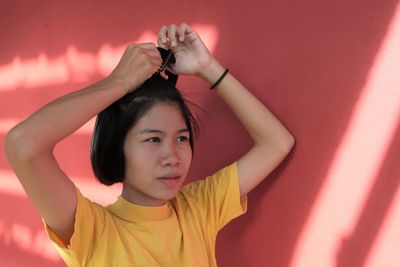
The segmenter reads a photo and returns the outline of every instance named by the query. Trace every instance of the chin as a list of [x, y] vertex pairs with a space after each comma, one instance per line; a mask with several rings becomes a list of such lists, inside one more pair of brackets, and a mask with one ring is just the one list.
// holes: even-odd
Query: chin
[[178, 190], [174, 192], [171, 192], [168, 194], [163, 195], [163, 197], [159, 199], [161, 199], [167, 201], [171, 200], [171, 199], [175, 198], [178, 193], [179, 190]]

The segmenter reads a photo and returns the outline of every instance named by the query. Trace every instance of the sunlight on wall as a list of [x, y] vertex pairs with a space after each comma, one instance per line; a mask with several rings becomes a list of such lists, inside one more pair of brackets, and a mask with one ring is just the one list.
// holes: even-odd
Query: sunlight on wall
[[10, 227], [6, 228], [0, 218], [0, 240], [7, 246], [16, 246], [28, 253], [37, 255], [51, 261], [57, 262], [60, 258], [55, 248], [49, 241], [47, 235], [44, 230], [40, 230], [34, 233], [30, 227], [22, 224], [14, 223]]
[[[50, 58], [44, 53], [40, 53], [37, 58], [25, 59], [21, 59], [18, 55], [14, 57], [13, 61], [0, 67], [0, 91], [12, 90], [20, 87], [31, 88], [45, 86], [51, 86], [74, 82], [85, 82], [91, 79], [95, 75], [99, 75], [106, 76], [112, 71], [119, 61], [128, 43], [114, 47], [106, 43], [101, 46], [97, 53], [80, 51], [74, 46], [69, 46], [64, 54], [54, 58]], [[211, 53], [213, 53], [217, 42], [218, 34], [217, 27], [210, 25], [193, 25], [192, 28], [199, 34]], [[158, 37], [156, 33], [148, 31], [142, 34], [138, 39], [130, 43], [140, 43], [151, 42], [156, 43]]]
[[[399, 4], [380, 50], [377, 54], [366, 83], [355, 106], [352, 116], [347, 129], [335, 154], [324, 183], [316, 199], [315, 205], [311, 211], [303, 230], [298, 239], [290, 266], [294, 267], [335, 266], [337, 254], [343, 240], [353, 232], [361, 212], [384, 160], [386, 153], [395, 133], [400, 114], [400, 84], [398, 72], [400, 68], [400, 6]], [[398, 262], [398, 254], [400, 247], [400, 237], [398, 229], [396, 235], [390, 235], [400, 224], [400, 216], [395, 214], [396, 206], [398, 214], [400, 203], [399, 191], [394, 202], [388, 211], [375, 243], [364, 266], [394, 266], [392, 265], [382, 265], [382, 262]], [[387, 244], [391, 244], [396, 248], [397, 254], [387, 249]], [[386, 243], [383, 250], [383, 241]]]
[[[25, 88], [34, 88], [81, 82], [89, 82], [98, 75], [105, 76], [109, 74], [117, 64], [125, 49], [127, 44], [123, 44], [114, 47], [106, 43], [101, 45], [98, 51], [89, 52], [81, 51], [75, 46], [69, 46], [64, 54], [50, 59], [45, 53], [40, 53], [36, 58], [22, 59], [17, 54], [11, 62], [0, 67], [0, 92], [10, 91]], [[6, 226], [0, 216], [0, 240], [7, 246], [15, 246], [23, 250], [52, 261], [59, 261], [59, 257], [55, 249], [48, 239], [44, 230], [33, 232], [30, 226], [16, 223]], [[96, 181], [94, 177], [90, 179], [82, 177], [71, 177], [71, 179], [85, 196], [93, 201], [103, 205], [107, 205], [114, 202], [122, 189], [122, 185], [105, 186]], [[12, 170], [0, 169], [0, 194], [22, 197], [28, 199], [23, 189]], [[192, 25], [193, 29], [199, 34], [211, 53], [215, 50], [218, 36], [217, 27], [210, 25]], [[0, 135], [4, 135], [15, 125], [20, 122], [21, 118], [11, 117], [0, 117]], [[74, 133], [74, 135], [91, 135], [95, 122], [94, 117]], [[131, 43], [156, 42], [158, 37], [156, 33], [148, 31]]]
[[[12, 62], [6, 65], [0, 66], [0, 91], [4, 91], [15, 90], [21, 88], [32, 88], [44, 86], [54, 86], [68, 83], [81, 82], [86, 82], [93, 78], [94, 75], [100, 75], [105, 76], [109, 74], [118, 63], [124, 51], [127, 44], [114, 47], [108, 44], [103, 44], [100, 48], [97, 53], [84, 52], [78, 51], [75, 46], [68, 47], [64, 55], [54, 58], [48, 58], [46, 54], [42, 53], [37, 58], [21, 60], [17, 55]], [[214, 51], [217, 43], [218, 31], [216, 27], [211, 25], [193, 25], [192, 28], [199, 34], [211, 53]], [[21, 121], [21, 119], [15, 118], [3, 118], [0, 118], [0, 134], [6, 134], [10, 129]], [[137, 43], [156, 42], [158, 37], [155, 33], [147, 31], [142, 34], [139, 38], [131, 43]], [[94, 117], [73, 134], [91, 134], [95, 123]]]
[[382, 226], [382, 231], [379, 232], [370, 254], [368, 255], [365, 266], [375, 267], [379, 266], [388, 267], [398, 267], [400, 264], [400, 257], [399, 255], [400, 247], [400, 189], [398, 187], [396, 195], [388, 211], [388, 214]]
[[[6, 119], [0, 118], [0, 135], [4, 135], [14, 126], [22, 121], [22, 119], [12, 118], [8, 118]], [[96, 117], [94, 117], [77, 130], [71, 135], [85, 135], [92, 134], [93, 129], [95, 124]]]
[[[99, 204], [106, 205], [114, 202], [119, 194], [121, 193], [122, 188], [122, 184], [117, 184], [110, 186], [106, 186], [101, 184], [93, 177], [89, 179], [84, 177], [71, 176], [71, 179], [74, 183], [86, 197]], [[28, 199], [25, 192], [22, 187], [14, 173], [10, 170], [0, 169], [0, 194], [6, 194], [15, 196], [20, 197], [25, 197]]]
[[[56, 250], [49, 240], [44, 230], [44, 228], [37, 231], [33, 231], [30, 226], [17, 223], [13, 223], [9, 226], [5, 225], [0, 216], [0, 241], [7, 246], [15, 246], [22, 250], [44, 258], [48, 260], [58, 262], [60, 258]], [[103, 205], [107, 205], [113, 203], [120, 194], [122, 190], [122, 185], [118, 184], [111, 186], [102, 185], [93, 178], [90, 180], [79, 177], [71, 177], [71, 179], [84, 195], [93, 201]], [[21, 197], [28, 199], [21, 185], [13, 172], [8, 170], [0, 169], [0, 194]]]
[[[10, 226], [6, 227], [0, 216], [0, 241], [4, 243], [7, 246], [16, 246], [20, 249], [52, 261], [59, 261], [60, 257], [54, 247], [49, 240], [43, 228], [37, 231], [33, 231], [30, 226], [17, 223], [12, 223]], [[71, 177], [71, 179], [80, 190], [84, 196], [102, 205], [107, 205], [115, 202], [122, 190], [122, 185], [120, 184], [109, 186], [102, 185], [93, 178], [90, 180], [79, 177]], [[0, 194], [21, 197], [28, 199], [21, 185], [13, 172], [8, 170], [0, 169]]]

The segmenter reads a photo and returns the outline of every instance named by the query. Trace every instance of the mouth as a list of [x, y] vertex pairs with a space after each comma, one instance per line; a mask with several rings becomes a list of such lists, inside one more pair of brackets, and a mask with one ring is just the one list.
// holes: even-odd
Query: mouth
[[156, 178], [159, 179], [178, 179], [182, 176], [178, 173], [172, 173]]
[[173, 175], [167, 175], [169, 176], [165, 176], [157, 178], [157, 180], [158, 180], [168, 186], [176, 185], [179, 181], [181, 177], [182, 176], [176, 175], [177, 176]]

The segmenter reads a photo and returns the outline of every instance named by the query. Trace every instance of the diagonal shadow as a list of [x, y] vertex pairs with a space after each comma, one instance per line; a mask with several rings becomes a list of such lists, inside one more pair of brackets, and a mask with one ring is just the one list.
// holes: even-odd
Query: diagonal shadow
[[[287, 125], [297, 138], [296, 148], [291, 155], [290, 164], [285, 164], [255, 189], [249, 196], [249, 209], [246, 216], [227, 226], [223, 231], [227, 235], [221, 235], [224, 243], [217, 244], [217, 250], [221, 256], [221, 266], [272, 266], [280, 267], [289, 266], [294, 256], [294, 248], [312, 208], [316, 204], [316, 198], [323, 184], [333, 157], [348, 126], [355, 105], [359, 99], [360, 92], [364, 86], [374, 62], [374, 57], [378, 53], [396, 7], [397, 1], [385, 2], [385, 8], [375, 6], [374, 1], [366, 1], [362, 15], [354, 16], [357, 9], [354, 2], [348, 2], [341, 7], [340, 18], [335, 21], [333, 8], [319, 17], [321, 25], [314, 28], [315, 32], [302, 35], [303, 39], [311, 39], [315, 36], [316, 44], [307, 44], [306, 51], [313, 56], [305, 57], [304, 50], [296, 50], [302, 43], [301, 39], [291, 43], [289, 51], [295, 55], [282, 71], [279, 77], [265, 77], [256, 81], [262, 83], [263, 79], [273, 78], [266, 83], [266, 88], [279, 87], [279, 95], [271, 89], [260, 97], [273, 110], [279, 110], [280, 99], [285, 99], [287, 107], [282, 107], [288, 117], [294, 116]], [[352, 38], [345, 31], [349, 25], [358, 29], [359, 36]], [[341, 28], [343, 35], [338, 34], [336, 40], [325, 37], [327, 30], [332, 37], [336, 28]], [[331, 29], [323, 28], [324, 16], [330, 17]], [[216, 155], [223, 145], [213, 144]], [[303, 29], [299, 22], [296, 34], [300, 36]], [[218, 141], [234, 138], [223, 135]], [[243, 76], [256, 76], [243, 70]], [[327, 56], [320, 57], [321, 50], [327, 52]], [[340, 1], [334, 1], [333, 5], [336, 9]], [[318, 3], [313, 3], [312, 8], [320, 7]], [[235, 256], [241, 254], [247, 255], [242, 257]], [[239, 221], [247, 226], [239, 225]], [[313, 57], [320, 59], [313, 61]], [[238, 149], [236, 142], [234, 149]], [[254, 84], [253, 90], [258, 87]], [[342, 53], [347, 50], [348, 54]]]
[[384, 230], [382, 226], [390, 206], [394, 198], [400, 187], [400, 169], [398, 165], [399, 161], [400, 141], [400, 121], [399, 119], [398, 127], [379, 173], [376, 177], [367, 201], [364, 206], [361, 214], [352, 233], [343, 239], [340, 247], [337, 252], [336, 267], [361, 267], [363, 266], [380, 230]]

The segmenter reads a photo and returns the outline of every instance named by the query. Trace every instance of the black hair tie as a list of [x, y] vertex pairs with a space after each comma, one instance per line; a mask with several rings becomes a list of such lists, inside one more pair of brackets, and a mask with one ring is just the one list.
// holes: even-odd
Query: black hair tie
[[172, 73], [167, 70], [166, 69], [167, 66], [171, 67], [171, 64], [175, 64], [176, 60], [176, 59], [172, 51], [173, 50], [167, 50], [163, 48], [159, 47], [157, 47], [157, 48], [160, 53], [161, 57], [163, 61], [160, 67], [156, 73], [157, 74], [159, 74], [164, 71], [168, 77], [168, 81], [175, 85], [176, 85], [177, 80], [179, 76]]
[[219, 84], [229, 71], [229, 69], [226, 69], [222, 75], [220, 77], [214, 84], [210, 89], [211, 90], [217, 86]]
[[170, 66], [170, 64], [174, 64], [176, 61], [175, 57], [172, 51], [173, 50], [167, 50], [160, 47], [157, 47], [158, 51], [159, 50], [161, 57], [163, 61], [160, 67], [157, 72], [158, 73], [164, 72], [163, 71], [167, 68], [165, 67]]

